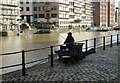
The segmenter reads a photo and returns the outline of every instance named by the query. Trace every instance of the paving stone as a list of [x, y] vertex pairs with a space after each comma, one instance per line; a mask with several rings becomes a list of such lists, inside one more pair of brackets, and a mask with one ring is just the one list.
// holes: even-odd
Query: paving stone
[[39, 81], [43, 82], [41, 81], [60, 81], [62, 83], [64, 81], [91, 81], [91, 83], [93, 83], [93, 80], [96, 83], [103, 83], [105, 81], [109, 83], [111, 82], [109, 81], [113, 81], [113, 83], [118, 83], [120, 82], [116, 82], [119, 80], [118, 75], [119, 71], [118, 66], [118, 60], [120, 57], [118, 57], [118, 48], [119, 47], [115, 46], [111, 48], [109, 48], [104, 51], [100, 49], [97, 49], [97, 53], [96, 53], [86, 56], [86, 58], [79, 62], [75, 64], [72, 64], [66, 65], [58, 61], [59, 62], [56, 62], [53, 68], [47, 68], [43, 69], [39, 68], [37, 69], [38, 66], [36, 66], [35, 70], [33, 67], [32, 71], [26, 72], [29, 74], [25, 76], [18, 76], [6, 75], [4, 78], [3, 76], [3, 80], [8, 81]]

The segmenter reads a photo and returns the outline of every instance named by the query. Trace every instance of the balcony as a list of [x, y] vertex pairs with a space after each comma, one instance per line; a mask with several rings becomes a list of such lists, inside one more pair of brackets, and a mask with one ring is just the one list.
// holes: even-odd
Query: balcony
[[85, 1], [85, 3], [91, 5], [91, 2], [89, 1]]
[[81, 14], [83, 12], [80, 10], [75, 10], [74, 13], [78, 13]]
[[86, 10], [86, 14], [91, 14], [91, 11], [88, 10], [87, 12]]
[[45, 19], [50, 19], [51, 17], [50, 16], [46, 16]]
[[91, 6], [86, 6], [85, 8], [89, 10], [91, 9]]
[[2, 3], [3, 6], [14, 7], [19, 7], [19, 4], [17, 3]]
[[84, 7], [83, 9], [82, 7], [81, 11], [85, 11]]
[[80, 4], [75, 4], [74, 7], [77, 7], [82, 8], [82, 5]]
[[46, 10], [46, 12], [50, 12], [50, 10]]
[[86, 14], [83, 14], [81, 15], [83, 19], [84, 18], [86, 17]]

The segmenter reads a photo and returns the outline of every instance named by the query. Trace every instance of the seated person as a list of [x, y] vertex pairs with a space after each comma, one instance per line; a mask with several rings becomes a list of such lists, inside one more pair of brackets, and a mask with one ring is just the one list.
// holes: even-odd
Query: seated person
[[69, 49], [67, 50], [71, 50], [71, 49], [73, 46], [74, 41], [75, 41], [73, 37], [72, 38], [72, 33], [70, 32], [66, 34], [68, 34], [68, 35], [64, 43], [65, 45], [66, 43], [66, 47]]

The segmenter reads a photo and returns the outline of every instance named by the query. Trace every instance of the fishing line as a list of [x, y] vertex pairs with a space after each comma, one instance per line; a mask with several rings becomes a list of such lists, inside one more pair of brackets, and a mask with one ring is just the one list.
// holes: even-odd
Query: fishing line
[[63, 37], [63, 36], [56, 31], [53, 32], [55, 32], [59, 35], [61, 36], [59, 37], [62, 37], [63, 39], [67, 39]]

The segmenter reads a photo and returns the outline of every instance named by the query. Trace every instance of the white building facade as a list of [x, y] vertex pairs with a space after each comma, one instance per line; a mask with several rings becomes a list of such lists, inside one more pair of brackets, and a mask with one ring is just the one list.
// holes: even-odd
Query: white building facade
[[0, 31], [12, 30], [17, 29], [18, 29], [19, 25], [18, 26], [18, 22], [20, 18], [20, 7], [19, 0], [0, 0]]
[[30, 24], [32, 21], [33, 23], [33, 1], [32, 0], [28, 0], [24, 1], [24, 0], [23, 1], [21, 0], [20, 4], [21, 10], [20, 12], [22, 21], [26, 22]]
[[[93, 23], [93, 17], [91, 7], [92, 9], [92, 5], [90, 1], [91, 0], [60, 0], [59, 3], [59, 28], [69, 28], [70, 25], [72, 28], [78, 28], [84, 26], [91, 26]], [[78, 23], [73, 21], [78, 20], [80, 21]]]

